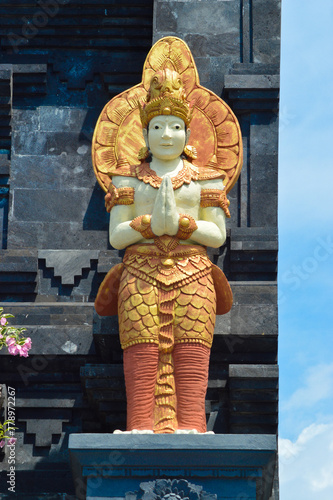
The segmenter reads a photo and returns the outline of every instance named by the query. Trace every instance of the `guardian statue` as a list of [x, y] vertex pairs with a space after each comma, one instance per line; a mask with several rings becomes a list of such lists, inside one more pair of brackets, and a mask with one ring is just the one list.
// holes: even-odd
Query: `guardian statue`
[[206, 431], [205, 401], [208, 379], [209, 360], [216, 315], [228, 312], [232, 304], [232, 293], [223, 272], [208, 259], [206, 246], [219, 248], [226, 240], [225, 217], [230, 217], [227, 193], [237, 181], [242, 165], [242, 143], [239, 125], [233, 112], [218, 96], [201, 86], [195, 64], [188, 46], [179, 38], [167, 37], [158, 41], [149, 52], [144, 66], [142, 82], [111, 100], [104, 108], [96, 126], [93, 142], [93, 163], [97, 178], [105, 191], [106, 208], [110, 213], [110, 244], [116, 249], [126, 249], [123, 262], [110, 270], [100, 287], [94, 306], [99, 315], [118, 314], [120, 342], [124, 353], [124, 368], [127, 402], [127, 431], [165, 433]]

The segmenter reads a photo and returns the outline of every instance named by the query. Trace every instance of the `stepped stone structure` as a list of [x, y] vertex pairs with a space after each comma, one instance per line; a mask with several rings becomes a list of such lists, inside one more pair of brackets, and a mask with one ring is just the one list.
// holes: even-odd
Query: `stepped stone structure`
[[[1, 37], [0, 58], [0, 306], [15, 316], [15, 325], [26, 327], [32, 342], [30, 358], [16, 358], [1, 350], [0, 378], [4, 411], [6, 404], [6, 387], [14, 387], [16, 394], [16, 494], [7, 491], [7, 452], [0, 451], [0, 497], [24, 500], [52, 499], [74, 499], [75, 492], [68, 456], [68, 436], [72, 433], [110, 433], [117, 429], [125, 429], [126, 407], [117, 317], [101, 318], [94, 311], [93, 302], [100, 284], [108, 270], [122, 259], [122, 253], [111, 248], [108, 242], [108, 215], [104, 209], [104, 193], [96, 182], [91, 163], [91, 143], [93, 130], [101, 109], [113, 96], [140, 82], [143, 62], [153, 42], [166, 35], [178, 36], [188, 43], [197, 64], [201, 83], [220, 96], [232, 107], [241, 125], [244, 144], [244, 166], [237, 186], [232, 190], [227, 243], [219, 249], [210, 251], [210, 259], [223, 269], [232, 287], [235, 301], [231, 312], [217, 318], [206, 402], [208, 429], [220, 434], [276, 436], [278, 420], [277, 319], [277, 197], [280, 0], [134, 0], [127, 2], [112, 0], [41, 0], [10, 3], [0, 0]], [[278, 500], [277, 466], [275, 462], [267, 473], [272, 488], [268, 495], [255, 498]]]

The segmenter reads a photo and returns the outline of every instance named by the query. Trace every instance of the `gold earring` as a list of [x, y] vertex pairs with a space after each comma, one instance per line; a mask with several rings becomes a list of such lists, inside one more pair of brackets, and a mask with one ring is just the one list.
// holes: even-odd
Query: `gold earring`
[[150, 152], [148, 147], [146, 145], [139, 150], [138, 157], [138, 159], [141, 161], [143, 161], [149, 157]]
[[186, 145], [183, 152], [184, 152], [185, 156], [191, 161], [197, 159], [197, 152], [196, 148], [192, 146]]

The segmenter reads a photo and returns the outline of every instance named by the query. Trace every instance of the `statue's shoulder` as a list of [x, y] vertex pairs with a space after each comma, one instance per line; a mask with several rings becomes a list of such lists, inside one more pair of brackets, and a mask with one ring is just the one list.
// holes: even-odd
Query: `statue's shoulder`
[[219, 179], [223, 179], [225, 177], [225, 173], [212, 168], [206, 167], [199, 167], [195, 165], [192, 163], [187, 162], [193, 173], [196, 178], [196, 180], [202, 181], [207, 180]]
[[113, 176], [132, 177], [136, 177], [137, 175], [137, 169], [139, 165], [131, 165], [128, 163], [124, 163], [116, 168], [112, 173], [110, 176], [112, 178]]

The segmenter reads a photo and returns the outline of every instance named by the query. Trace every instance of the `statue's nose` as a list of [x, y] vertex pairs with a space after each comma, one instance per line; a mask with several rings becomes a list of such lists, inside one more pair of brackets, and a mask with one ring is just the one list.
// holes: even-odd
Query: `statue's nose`
[[169, 138], [171, 137], [170, 133], [170, 129], [167, 124], [164, 128], [162, 136], [162, 138]]

